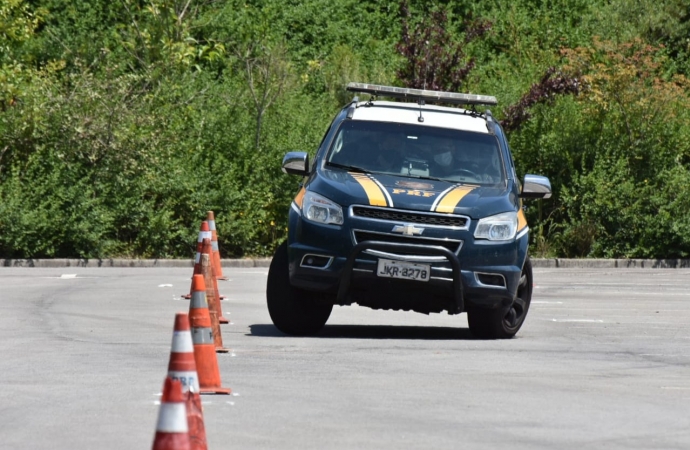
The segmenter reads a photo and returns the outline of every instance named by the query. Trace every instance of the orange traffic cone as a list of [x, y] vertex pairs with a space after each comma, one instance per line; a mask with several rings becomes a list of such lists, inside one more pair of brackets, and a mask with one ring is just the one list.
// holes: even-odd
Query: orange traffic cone
[[220, 394], [230, 394], [231, 389], [221, 387], [221, 379], [217, 362], [216, 347], [212, 322], [209, 312], [206, 295], [207, 290], [203, 275], [194, 275], [193, 280], [192, 298], [190, 302], [189, 317], [196, 365], [201, 394], [215, 393]]
[[[201, 269], [200, 260], [203, 244], [203, 239], [207, 238], [211, 239], [212, 235], [207, 221], [202, 221], [198, 235], [197, 247], [195, 257], [195, 262], [193, 271], [193, 275], [201, 273]], [[191, 285], [189, 294], [183, 294], [181, 297], [188, 299], [191, 298], [191, 294], [192, 290]]]
[[[222, 352], [228, 352], [223, 346], [220, 326], [218, 308], [220, 303], [218, 300], [217, 291], [214, 287], [214, 281], [212, 269], [210, 266], [210, 258], [208, 253], [202, 253], [202, 274], [206, 288], [206, 299], [211, 320], [211, 325], [213, 329], [214, 339], [217, 351]], [[206, 239], [205, 243], [209, 241]]]
[[155, 436], [153, 444], [153, 450], [191, 450], [186, 413], [186, 408], [184, 400], [180, 381], [166, 377], [162, 395]]
[[191, 450], [207, 450], [207, 443], [203, 415], [203, 408], [201, 402], [200, 392], [196, 391], [192, 392], [191, 388], [190, 391], [186, 393], [186, 401], [187, 417]]
[[209, 308], [213, 321], [213, 314], [216, 313], [218, 318], [218, 323], [225, 324], [229, 323], [227, 318], [223, 317], [217, 280], [212, 263], [212, 257], [211, 242], [204, 238], [202, 253], [202, 260], [203, 262], [203, 255], [208, 255], [209, 264], [207, 268], [205, 268], [202, 262], [201, 273], [206, 277], [204, 270], [208, 270], [208, 279], [205, 278], [207, 289], [207, 296], [209, 303]]
[[212, 264], [214, 268], [216, 277], [218, 279], [225, 280], [229, 279], [223, 275], [219, 251], [219, 247], [217, 237], [217, 232], [216, 230], [214, 212], [212, 211], [208, 211], [207, 216], [207, 220], [211, 234], [212, 254]]
[[168, 370], [168, 377], [181, 382], [186, 408], [190, 445], [192, 450], [207, 450], [207, 444], [200, 395], [200, 389], [196, 366], [193, 343], [191, 333], [189, 318], [187, 313], [177, 313], [175, 317], [175, 323]]

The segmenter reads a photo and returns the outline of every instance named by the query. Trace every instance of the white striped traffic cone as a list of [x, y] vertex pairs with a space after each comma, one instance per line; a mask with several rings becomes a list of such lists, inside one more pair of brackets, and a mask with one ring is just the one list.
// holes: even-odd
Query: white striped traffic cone
[[152, 450], [191, 450], [189, 436], [185, 402], [184, 400], [180, 381], [166, 377], [163, 390], [153, 446]]
[[[219, 326], [214, 327], [210, 315], [206, 295], [206, 287], [203, 275], [194, 275], [193, 280], [192, 298], [190, 302], [189, 318], [192, 329], [192, 337], [194, 348], [195, 360], [201, 388], [201, 394], [231, 394], [231, 389], [222, 387], [216, 352], [218, 352], [214, 335], [214, 329], [219, 329]], [[204, 255], [202, 260], [208, 262], [208, 256]], [[222, 351], [222, 342], [220, 344]]]
[[171, 351], [168, 368], [168, 375], [173, 379], [181, 382], [183, 392], [191, 390], [198, 393], [200, 389], [194, 356], [194, 349], [191, 334], [188, 314], [184, 313], [177, 313], [175, 317], [175, 322], [171, 347]]
[[207, 211], [207, 220], [210, 232], [211, 232], [212, 254], [211, 257], [213, 266], [215, 271], [215, 275], [217, 279], [224, 280], [228, 280], [228, 278], [223, 275], [221, 263], [220, 258], [218, 241], [217, 236], [217, 232], [215, 224], [215, 217], [213, 211]]
[[[201, 274], [201, 254], [203, 246], [203, 239], [211, 239], [212, 235], [209, 226], [208, 221], [202, 221], [198, 235], [197, 247], [195, 255], [195, 260], [192, 277], [197, 274]], [[191, 298], [192, 287], [190, 285], [190, 290], [189, 294], [183, 294], [182, 297], [187, 299]]]
[[188, 313], [176, 313], [168, 372], [168, 376], [174, 380], [180, 380], [185, 399], [191, 450], [206, 450], [207, 446], [203, 414], [201, 403], [199, 379], [196, 367], [194, 349]]

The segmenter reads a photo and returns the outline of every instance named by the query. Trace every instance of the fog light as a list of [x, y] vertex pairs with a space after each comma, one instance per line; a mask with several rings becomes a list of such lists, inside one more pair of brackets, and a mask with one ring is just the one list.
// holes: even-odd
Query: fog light
[[321, 269], [325, 269], [330, 266], [333, 259], [333, 257], [321, 255], [307, 254], [302, 259], [300, 266], [305, 267]]

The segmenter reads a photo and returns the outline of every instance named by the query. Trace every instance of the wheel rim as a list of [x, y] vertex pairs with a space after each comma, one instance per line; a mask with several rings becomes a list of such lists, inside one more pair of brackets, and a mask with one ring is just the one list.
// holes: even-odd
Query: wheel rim
[[516, 298], [512, 305], [507, 310], [504, 316], [503, 321], [507, 328], [513, 329], [519, 326], [525, 317], [527, 309], [527, 302], [525, 299], [525, 295], [528, 291], [528, 276], [523, 272], [520, 279]]

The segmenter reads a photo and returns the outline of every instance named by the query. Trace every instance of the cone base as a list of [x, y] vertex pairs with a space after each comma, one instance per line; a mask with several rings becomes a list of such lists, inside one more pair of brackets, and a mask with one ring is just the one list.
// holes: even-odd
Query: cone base
[[216, 387], [211, 387], [207, 388], [201, 388], [200, 390], [200, 394], [204, 395], [213, 394], [230, 395], [232, 391], [230, 388]]
[[228, 353], [229, 351], [229, 349], [222, 347], [216, 347], [215, 350], [216, 353]]
[[222, 316], [220, 317], [219, 318], [219, 323], [223, 324], [227, 324], [229, 323], [228, 319]]
[[223, 277], [217, 277], [217, 281], [218, 280], [226, 281], [230, 279], [229, 278], [225, 276], [221, 276]]
[[189, 294], [184, 294], [179, 297], [186, 299], [191, 299], [191, 295]]
[[179, 449], [190, 449], [191, 447], [188, 433], [173, 433], [156, 431], [154, 442], [152, 448], [154, 450]]

